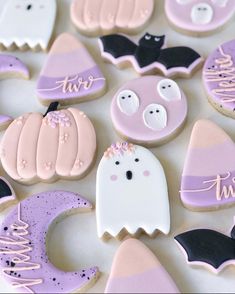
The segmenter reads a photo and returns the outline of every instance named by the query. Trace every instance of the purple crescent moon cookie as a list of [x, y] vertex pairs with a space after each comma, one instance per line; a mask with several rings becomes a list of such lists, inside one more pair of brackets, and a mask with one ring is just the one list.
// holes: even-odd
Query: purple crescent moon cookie
[[224, 114], [233, 118], [235, 118], [235, 39], [219, 46], [208, 58], [204, 66], [203, 73], [203, 80], [204, 84], [209, 100], [214, 107], [219, 111]]
[[47, 60], [40, 74], [37, 86], [37, 94], [43, 104], [47, 105], [54, 101], [58, 101], [62, 104], [67, 104], [83, 102], [85, 100], [93, 99], [102, 95], [106, 89], [106, 80], [99, 67], [95, 62], [83, 44], [76, 38], [68, 33], [64, 33], [57, 38], [52, 47]]
[[235, 0], [165, 0], [165, 11], [168, 19], [171, 24], [177, 29], [185, 33], [188, 33], [194, 35], [205, 35], [209, 33], [212, 33], [223, 27], [233, 16], [235, 12]]
[[119, 134], [126, 139], [132, 142], [147, 145], [157, 145], [165, 142], [177, 134], [183, 126], [187, 115], [187, 100], [183, 92], [173, 80], [167, 79], [157, 76], [149, 76], [140, 78], [127, 82], [116, 94], [113, 99], [111, 107], [111, 114], [114, 127]]
[[197, 211], [209, 210], [234, 204], [235, 200], [235, 145], [231, 138], [219, 127], [210, 121], [206, 120], [200, 120], [195, 125], [193, 129], [183, 171], [181, 186], [181, 199], [185, 207]]
[[71, 293], [77, 291], [83, 291], [97, 278], [98, 272], [98, 268], [94, 267], [88, 269], [75, 272], [64, 272], [54, 267], [49, 261], [46, 250], [46, 235], [50, 226], [57, 218], [77, 210], [84, 211], [92, 209], [92, 205], [86, 200], [79, 195], [71, 192], [59, 191], [51, 191], [37, 194], [23, 201], [7, 215], [0, 228], [0, 273], [9, 283], [17, 293]]

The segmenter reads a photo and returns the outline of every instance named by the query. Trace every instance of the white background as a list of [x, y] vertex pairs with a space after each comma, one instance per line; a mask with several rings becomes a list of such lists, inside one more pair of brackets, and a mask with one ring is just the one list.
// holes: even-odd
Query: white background
[[[193, 125], [196, 120], [202, 118], [208, 118], [217, 123], [226, 130], [231, 137], [235, 140], [234, 120], [221, 115], [208, 104], [201, 82], [201, 70], [192, 79], [177, 81], [183, 89], [188, 97], [189, 111], [187, 123], [181, 134], [170, 143], [152, 150], [163, 164], [168, 181], [172, 223], [171, 232], [168, 237], [160, 234], [153, 240], [145, 236], [140, 239], [151, 248], [176, 282], [181, 292], [235, 292], [235, 267], [227, 268], [217, 276], [203, 268], [193, 268], [186, 264], [185, 258], [173, 240], [173, 236], [188, 229], [195, 228], [212, 228], [228, 234], [234, 223], [233, 218], [235, 214], [234, 207], [229, 209], [223, 209], [214, 212], [194, 213], [183, 208], [179, 198], [179, 190], [181, 174], [188, 143]], [[10, 180], [20, 199], [27, 197], [35, 193], [55, 189], [63, 189], [78, 192], [95, 204], [96, 169], [104, 151], [110, 144], [119, 139], [112, 127], [109, 112], [110, 104], [113, 96], [120, 86], [127, 81], [138, 76], [132, 69], [120, 71], [111, 65], [105, 64], [101, 60], [97, 44], [97, 38], [91, 39], [84, 37], [77, 33], [70, 21], [69, 14], [70, 0], [58, 0], [58, 12], [55, 29], [55, 35], [65, 31], [73, 33], [85, 43], [95, 59], [101, 67], [108, 80], [109, 90], [105, 96], [97, 100], [81, 104], [77, 106], [91, 118], [96, 128], [98, 139], [98, 156], [95, 167], [87, 177], [80, 181], [59, 181], [53, 184], [39, 184], [27, 187], [16, 183]], [[99, 266], [102, 274], [99, 280], [89, 292], [103, 292], [111, 266], [113, 256], [120, 243], [114, 240], [104, 243], [97, 238], [96, 230], [95, 211], [91, 213], [69, 217], [56, 226], [51, 236], [51, 241], [49, 245], [49, 256], [54, 265], [66, 271], [77, 270], [82, 267]], [[26, 112], [43, 112], [47, 111], [39, 102], [35, 93], [36, 82], [41, 68], [46, 58], [46, 53], [20, 52], [11, 52], [22, 59], [30, 69], [31, 77], [30, 81], [18, 80], [0, 80], [0, 112], [16, 117]], [[153, 34], [166, 34], [169, 46], [180, 45], [187, 45], [197, 50], [205, 57], [217, 46], [223, 42], [234, 38], [234, 20], [222, 31], [207, 38], [193, 38], [179, 34], [170, 28], [165, 17], [162, 0], [156, 0], [155, 13], [149, 26], [146, 30]], [[0, 279], [0, 292], [6, 292], [12, 290]], [[0, 175], [9, 179], [1, 168]], [[3, 5], [6, 0], [0, 0], [0, 11]], [[6, 211], [0, 215], [0, 222], [4, 217]]]

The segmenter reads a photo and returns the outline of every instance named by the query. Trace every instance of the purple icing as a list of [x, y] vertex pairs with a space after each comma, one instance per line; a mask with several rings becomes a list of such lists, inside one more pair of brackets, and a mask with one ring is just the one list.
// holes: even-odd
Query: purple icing
[[26, 66], [17, 58], [13, 56], [0, 54], [0, 74], [17, 73], [18, 73], [24, 76], [26, 79], [29, 78], [29, 72]]
[[0, 115], [0, 125], [3, 124], [4, 124], [13, 120], [12, 117], [5, 115]]
[[[93, 95], [98, 92], [102, 90], [105, 86], [106, 82], [104, 77], [98, 66], [95, 67], [73, 76], [65, 77], [66, 76], [56, 78], [44, 76], [40, 76], [37, 87], [37, 94], [42, 100], [46, 99], [55, 99], [59, 100], [61, 99], [82, 98], [86, 96]], [[62, 82], [66, 79], [74, 81], [67, 82], [66, 91], [63, 91], [63, 85], [66, 84]], [[78, 89], [73, 88], [73, 92], [69, 90], [69, 84], [75, 85]]]
[[[59, 191], [53, 191], [37, 194], [23, 201], [7, 215], [0, 229], [0, 272], [13, 287], [15, 286], [17, 293], [28, 293], [32, 291], [35, 293], [70, 293], [82, 288], [88, 284], [98, 274], [98, 268], [94, 267], [86, 270], [81, 270], [77, 272], [63, 272], [53, 266], [48, 259], [46, 252], [46, 234], [51, 223], [59, 216], [64, 214], [69, 211], [83, 208], [91, 209], [92, 205], [88, 201], [77, 194], [71, 192]], [[30, 259], [23, 263], [24, 256], [18, 252], [28, 247], [31, 249], [23, 253]], [[29, 279], [35, 283], [35, 285], [24, 286]], [[24, 245], [16, 244], [12, 242], [23, 242]], [[25, 268], [34, 267], [30, 269], [19, 270], [23, 267]], [[17, 254], [12, 252], [14, 250]], [[22, 237], [19, 236], [23, 233]], [[17, 226], [13, 226], [15, 223]]]
[[[202, 176], [204, 177], [194, 176], [183, 176], [181, 186], [181, 199], [184, 204], [191, 207], [198, 208], [208, 208], [228, 204], [232, 204], [235, 200], [235, 170], [229, 174], [218, 175], [222, 178], [219, 184], [215, 182], [207, 182], [212, 181], [217, 179], [217, 175], [208, 177]], [[217, 199], [217, 195], [221, 195], [224, 187], [226, 187], [226, 190], [229, 191], [229, 187], [231, 187], [228, 199], [223, 195], [220, 200]]]
[[[205, 87], [209, 96], [219, 105], [226, 110], [231, 111], [235, 111], [235, 39], [222, 45], [215, 50], [208, 58], [204, 66], [203, 75], [203, 79]], [[215, 60], [219, 60], [223, 62], [222, 66]]]

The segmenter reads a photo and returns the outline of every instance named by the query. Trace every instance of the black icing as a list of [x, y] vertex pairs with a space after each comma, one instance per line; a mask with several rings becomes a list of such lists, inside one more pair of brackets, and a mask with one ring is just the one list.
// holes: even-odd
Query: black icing
[[56, 111], [58, 109], [59, 103], [60, 102], [52, 102], [49, 106], [45, 114], [44, 115], [45, 118], [46, 116], [49, 112]]
[[133, 175], [132, 171], [127, 171], [126, 173], [126, 177], [128, 180], [132, 180], [133, 176]]
[[7, 183], [2, 179], [0, 179], [0, 199], [6, 197], [12, 196], [12, 193], [11, 189]]
[[234, 226], [231, 232], [231, 238], [235, 240], [235, 226]]
[[115, 58], [123, 57], [134, 56], [138, 64], [141, 68], [148, 66], [157, 61], [158, 62], [165, 66], [166, 69], [169, 69], [177, 67], [189, 68], [191, 64], [201, 57], [197, 52], [190, 48], [182, 46], [162, 49], [165, 41], [165, 36], [156, 36], [146, 33], [139, 41], [139, 45], [137, 45], [126, 37], [122, 35], [116, 34], [101, 37], [100, 39], [103, 45], [104, 51], [110, 54]]
[[175, 237], [176, 241], [183, 247], [186, 252], [188, 256], [188, 262], [203, 262], [210, 265], [216, 269], [217, 269], [223, 264], [228, 261], [235, 259], [235, 240], [218, 232], [212, 230], [204, 229], [197, 230], [193, 230], [179, 235]]

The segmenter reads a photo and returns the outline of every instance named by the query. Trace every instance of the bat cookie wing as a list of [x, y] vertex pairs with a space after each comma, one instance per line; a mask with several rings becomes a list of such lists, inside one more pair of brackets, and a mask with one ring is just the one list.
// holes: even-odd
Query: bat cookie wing
[[9, 183], [2, 177], [0, 177], [0, 211], [4, 210], [4, 209], [13, 204], [15, 204], [16, 201], [17, 203], [17, 199], [13, 189]]
[[110, 59], [115, 59], [126, 56], [134, 55], [137, 45], [126, 37], [122, 35], [114, 34], [106, 36], [100, 38], [100, 43], [102, 55], [103, 57], [107, 57], [108, 61]]
[[183, 233], [175, 237], [175, 239], [180, 246], [185, 252], [188, 258], [189, 263], [200, 264], [202, 263], [206, 265], [210, 266], [215, 273], [220, 272], [224, 267], [230, 263], [234, 262], [235, 256], [235, 240], [218, 232], [212, 230], [204, 229], [197, 229], [199, 230], [194, 230]]

